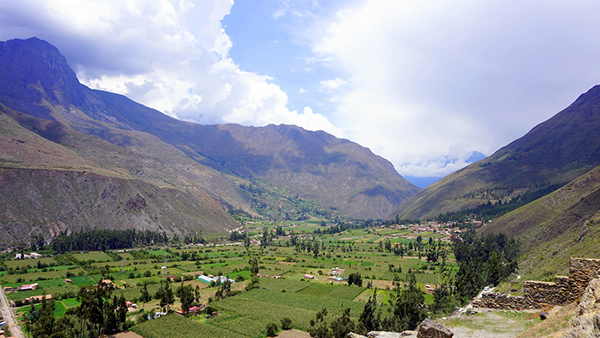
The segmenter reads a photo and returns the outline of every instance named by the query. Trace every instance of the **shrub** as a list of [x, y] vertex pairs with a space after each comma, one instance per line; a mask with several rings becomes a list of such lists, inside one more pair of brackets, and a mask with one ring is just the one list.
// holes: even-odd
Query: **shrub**
[[286, 317], [281, 320], [281, 326], [283, 330], [288, 330], [292, 328], [292, 320], [290, 318]]
[[271, 323], [266, 325], [267, 336], [275, 336], [277, 332], [278, 329], [277, 324], [273, 323]]

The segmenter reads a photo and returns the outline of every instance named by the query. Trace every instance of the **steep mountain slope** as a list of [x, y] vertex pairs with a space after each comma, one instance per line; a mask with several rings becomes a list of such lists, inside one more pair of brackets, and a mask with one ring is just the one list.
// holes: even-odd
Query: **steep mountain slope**
[[574, 103], [550, 119], [534, 128], [524, 136], [499, 150], [491, 156], [448, 176], [425, 189], [410, 201], [400, 207], [392, 216], [411, 219], [432, 217], [449, 212], [471, 208], [484, 203], [509, 202], [528, 192], [538, 191], [554, 185], [562, 185], [572, 180], [600, 164], [600, 86], [595, 86], [577, 99]]
[[[224, 231], [237, 225], [234, 219], [193, 181], [194, 175], [200, 175], [190, 159], [186, 171], [189, 177], [178, 174], [186, 163], [181, 161], [175, 166], [169, 166], [169, 160], [180, 160], [186, 156], [177, 156], [177, 149], [157, 149], [155, 157], [162, 157], [160, 162], [140, 152], [116, 146], [97, 137], [79, 133], [56, 121], [37, 118], [17, 112], [0, 103], [0, 225], [0, 247], [16, 242], [27, 242], [34, 235], [41, 235], [47, 238], [61, 231], [74, 231], [103, 228], [114, 229], [132, 228], [164, 231], [170, 234], [205, 234]], [[151, 136], [147, 135], [145, 143], [152, 144]]]
[[483, 226], [479, 231], [483, 234], [496, 233], [500, 232], [519, 239], [520, 247], [524, 258], [520, 265], [521, 273], [538, 278], [544, 278], [546, 274], [551, 276], [558, 272], [567, 273], [567, 266], [563, 263], [571, 257], [595, 257], [600, 256], [600, 169], [599, 166], [557, 190], [535, 201], [513, 211]]
[[[176, 233], [211, 231], [233, 227], [237, 223], [222, 209], [256, 215], [260, 212], [273, 217], [281, 217], [307, 199], [318, 200], [322, 208], [358, 218], [383, 218], [419, 190], [403, 179], [389, 162], [353, 142], [338, 139], [323, 132], [311, 132], [292, 126], [243, 127], [236, 125], [207, 126], [177, 120], [116, 94], [90, 89], [80, 84], [66, 60], [55, 47], [41, 39], [0, 41], [0, 166], [7, 181], [21, 182], [16, 185], [6, 185], [0, 196], [3, 205], [0, 217], [11, 230], [11, 239], [25, 240], [34, 231], [40, 232], [51, 225], [60, 230], [113, 225], [118, 228], [129, 224], [156, 229], [167, 228]], [[64, 208], [83, 215], [70, 219], [53, 206], [50, 196], [62, 204], [98, 206], [99, 210], [86, 213], [76, 208]], [[101, 203], [98, 199], [108, 185], [121, 186], [118, 204]], [[130, 216], [122, 206], [139, 194], [149, 206], [136, 211], [137, 217]], [[58, 187], [68, 185], [62, 178], [63, 174], [72, 175], [69, 182], [90, 181], [85, 194]], [[38, 209], [24, 208], [24, 213], [11, 213], [27, 200], [32, 204], [36, 196], [43, 196], [43, 202]], [[167, 210], [187, 210], [180, 220]], [[158, 198], [159, 194], [169, 197], [169, 202]], [[10, 200], [11, 191], [21, 197]], [[262, 212], [261, 207], [275, 212]]]

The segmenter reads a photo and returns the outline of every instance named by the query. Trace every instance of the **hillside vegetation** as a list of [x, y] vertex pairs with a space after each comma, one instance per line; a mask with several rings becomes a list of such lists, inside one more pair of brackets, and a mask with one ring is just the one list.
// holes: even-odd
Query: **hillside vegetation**
[[480, 232], [484, 234], [500, 232], [519, 239], [521, 249], [525, 254], [520, 265], [521, 272], [528, 276], [536, 278], [550, 278], [556, 273], [568, 274], [568, 257], [600, 257], [600, 166], [561, 188], [529, 204], [511, 212], [481, 227]]

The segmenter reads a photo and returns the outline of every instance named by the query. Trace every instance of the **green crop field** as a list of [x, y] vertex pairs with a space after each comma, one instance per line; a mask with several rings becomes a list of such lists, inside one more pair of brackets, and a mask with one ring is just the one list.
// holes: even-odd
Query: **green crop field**
[[134, 327], [133, 331], [141, 335], [146, 338], [157, 338], [172, 337], [185, 338], [208, 337], [220, 337], [243, 338], [246, 336], [224, 329], [190, 320], [173, 314], [172, 315], [164, 316], [160, 318], [151, 320]]
[[96, 262], [111, 262], [113, 261], [110, 256], [103, 252], [83, 252], [85, 253], [81, 253], [73, 254], [73, 256], [76, 260], [81, 261], [90, 261], [92, 260]]
[[[401, 256], [385, 248], [387, 241], [408, 247], [416, 244], [415, 235], [412, 231], [384, 228], [354, 229], [342, 233], [313, 235], [312, 230], [322, 230], [319, 219], [303, 222], [257, 222], [248, 228], [255, 229], [253, 239], [260, 239], [264, 229], [272, 230], [281, 225], [294, 232], [303, 245], [292, 245], [290, 237], [275, 238], [270, 246], [262, 247], [254, 244], [247, 248], [242, 245], [177, 245], [173, 247], [151, 247], [125, 252], [94, 252], [74, 253], [34, 260], [15, 260], [10, 256], [1, 261], [6, 267], [0, 276], [1, 285], [16, 287], [23, 284], [38, 283], [41, 288], [33, 291], [8, 293], [8, 299], [21, 300], [35, 295], [52, 294], [55, 300], [55, 317], [63, 316], [68, 309], [80, 305], [74, 297], [81, 287], [97, 284], [101, 279], [109, 278], [116, 288], [111, 296], [123, 296], [145, 311], [159, 311], [159, 301], [154, 298], [165, 276], [162, 270], [164, 255], [167, 251], [166, 274], [177, 280], [170, 285], [174, 292], [183, 283], [195, 289], [199, 285], [199, 302], [206, 305], [218, 289], [195, 279], [199, 274], [223, 275], [244, 280], [230, 286], [240, 293], [220, 300], [211, 300], [210, 305], [219, 312], [209, 319], [202, 313], [188, 318], [171, 315], [135, 325], [134, 330], [146, 338], [170, 336], [184, 337], [265, 337], [267, 324], [274, 323], [279, 326], [283, 318], [291, 318], [293, 328], [305, 331], [310, 328], [310, 322], [322, 308], [327, 308], [329, 321], [338, 316], [344, 308], [350, 308], [351, 317], [357, 319], [374, 289], [366, 289], [368, 283], [379, 289], [377, 300], [384, 303], [390, 297], [393, 279], [398, 276], [404, 281], [409, 271], [414, 271], [418, 285], [423, 290], [425, 284], [441, 284], [440, 263], [428, 263], [422, 249], [420, 259], [414, 250]], [[363, 287], [350, 286], [344, 281], [330, 282], [328, 278], [335, 267], [346, 269], [340, 276], [346, 278], [351, 274], [361, 274]], [[250, 257], [256, 257], [260, 274], [282, 278], [259, 278], [258, 288], [245, 292], [244, 287], [250, 283]], [[443, 248], [449, 253], [444, 267], [454, 273], [457, 269], [449, 244], [444, 243]], [[144, 283], [153, 299], [145, 304], [139, 301]], [[319, 254], [315, 256], [313, 250], [315, 242], [320, 243]], [[179, 309], [179, 296], [170, 309]], [[432, 302], [432, 294], [425, 295], [426, 302]], [[428, 245], [428, 237], [423, 236], [423, 245]], [[305, 274], [314, 275], [314, 279], [305, 278]]]

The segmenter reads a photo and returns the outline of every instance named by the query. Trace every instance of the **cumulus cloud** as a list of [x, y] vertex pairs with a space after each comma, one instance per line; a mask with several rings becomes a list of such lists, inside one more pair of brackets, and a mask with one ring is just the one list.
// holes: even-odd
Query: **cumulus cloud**
[[516, 2], [488, 1], [395, 1], [374, 0], [356, 2], [339, 11], [313, 45], [314, 59], [338, 71], [348, 82], [344, 92], [336, 101], [335, 115], [329, 119], [350, 138], [373, 149], [377, 153], [391, 160], [401, 174], [412, 176], [442, 176], [464, 166], [474, 150], [488, 155], [564, 108], [580, 94], [598, 82], [600, 70], [596, 63], [600, 55], [600, 41], [591, 33], [600, 30], [600, 23], [595, 16], [600, 4], [585, 2], [532, 1]]
[[175, 0], [23, 0], [18, 2], [8, 1], [0, 3], [0, 40], [36, 36], [46, 40], [58, 47], [78, 74], [81, 81], [91, 87], [120, 93], [172, 116], [191, 121], [209, 124], [220, 123], [236, 123], [259, 126], [274, 123], [293, 123], [308, 129], [320, 129], [336, 132], [335, 127], [323, 116], [306, 109], [301, 113], [287, 108], [288, 97], [269, 77], [241, 70], [228, 55], [232, 44], [220, 22], [230, 11], [233, 0], [180, 1]]

